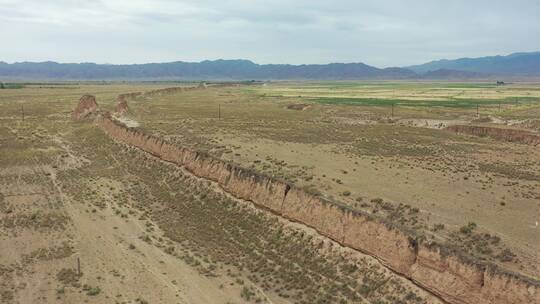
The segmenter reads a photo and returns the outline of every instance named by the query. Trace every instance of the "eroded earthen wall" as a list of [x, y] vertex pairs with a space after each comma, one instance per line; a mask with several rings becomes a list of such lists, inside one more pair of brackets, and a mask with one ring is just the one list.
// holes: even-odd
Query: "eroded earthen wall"
[[98, 106], [95, 97], [92, 95], [84, 95], [80, 98], [79, 102], [76, 107], [73, 111], [71, 115], [72, 119], [76, 121], [82, 120], [91, 114], [97, 111], [98, 110]]
[[533, 145], [540, 145], [540, 134], [524, 130], [513, 129], [492, 127], [481, 126], [465, 125], [454, 125], [448, 127], [447, 130], [462, 134], [466, 134], [483, 137], [489, 137], [498, 140], [510, 142], [514, 142]]

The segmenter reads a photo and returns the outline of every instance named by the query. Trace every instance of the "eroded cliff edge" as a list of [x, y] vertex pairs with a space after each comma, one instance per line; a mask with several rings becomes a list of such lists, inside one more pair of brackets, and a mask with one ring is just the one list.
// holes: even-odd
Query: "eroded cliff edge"
[[163, 160], [182, 166], [195, 175], [216, 182], [226, 191], [237, 198], [250, 201], [260, 207], [291, 220], [310, 226], [322, 234], [344, 245], [375, 257], [392, 270], [406, 277], [450, 303], [463, 304], [497, 304], [540, 303], [540, 282], [535, 280], [505, 271], [494, 265], [476, 263], [454, 251], [437, 244], [424, 242], [417, 238], [413, 233], [386, 221], [358, 211], [349, 209], [336, 202], [332, 202], [304, 191], [291, 185], [233, 165], [200, 152], [169, 143], [159, 138], [147, 135], [137, 130], [128, 128], [113, 120], [110, 115], [106, 114], [97, 119], [97, 123], [112, 139], [147, 152]]

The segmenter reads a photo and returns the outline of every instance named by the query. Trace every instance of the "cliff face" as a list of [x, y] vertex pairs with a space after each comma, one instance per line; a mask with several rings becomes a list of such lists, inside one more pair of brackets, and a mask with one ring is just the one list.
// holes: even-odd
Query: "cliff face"
[[494, 127], [478, 126], [468, 125], [454, 125], [449, 127], [446, 129], [457, 133], [473, 135], [483, 137], [489, 137], [497, 140], [527, 144], [534, 145], [540, 145], [540, 134], [523, 130], [511, 129], [500, 128]]
[[313, 228], [322, 234], [344, 245], [375, 257], [392, 270], [410, 279], [450, 303], [461, 304], [507, 304], [540, 303], [540, 283], [498, 270], [494, 266], [469, 264], [456, 255], [445, 252], [443, 248], [437, 245], [419, 242], [413, 235], [369, 215], [340, 206], [285, 183], [230, 164], [202, 153], [168, 143], [161, 139], [146, 135], [141, 132], [127, 128], [113, 121], [108, 114], [97, 119], [98, 124], [112, 139], [140, 149], [164, 160], [182, 166], [196, 176], [217, 182], [224, 190], [237, 198], [250, 201], [259, 207]]

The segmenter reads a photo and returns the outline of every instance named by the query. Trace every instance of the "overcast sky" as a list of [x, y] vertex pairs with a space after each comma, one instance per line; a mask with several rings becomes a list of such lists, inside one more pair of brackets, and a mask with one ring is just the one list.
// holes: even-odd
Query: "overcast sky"
[[410, 65], [443, 58], [476, 57], [526, 51], [540, 51], [540, 0], [410, 0], [406, 1], [390, 0], [276, 0], [272, 1], [246, 0], [86, 0], [0, 0], [0, 61], [40, 61], [118, 63], [136, 63], [180, 61], [199, 61], [207, 59], [249, 59], [258, 63], [293, 63], [362, 62], [380, 67]]

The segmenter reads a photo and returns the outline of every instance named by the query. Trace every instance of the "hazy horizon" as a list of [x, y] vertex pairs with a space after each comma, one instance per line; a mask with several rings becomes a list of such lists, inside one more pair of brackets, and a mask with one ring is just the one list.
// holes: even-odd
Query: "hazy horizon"
[[181, 61], [192, 62], [221, 59], [247, 59], [259, 64], [315, 64], [360, 62], [381, 68], [419, 64], [434, 60], [501, 55], [540, 50], [540, 41], [529, 38], [540, 36], [540, 25], [537, 21], [540, 2], [525, 0], [508, 2], [504, 1], [433, 1], [422, 0], [406, 3], [399, 1], [353, 1], [345, 0], [334, 3], [323, 1], [274, 1], [272, 5], [258, 1], [235, 0], [224, 3], [218, 1], [126, 0], [100, 1], [55, 0], [51, 1], [28, 1], [0, 0], [0, 27], [10, 30], [4, 32], [4, 41], [10, 41], [9, 47], [0, 48], [0, 60], [8, 63], [28, 61], [33, 62], [53, 61], [62, 63], [135, 64]]

